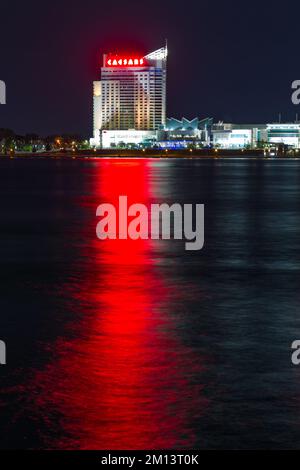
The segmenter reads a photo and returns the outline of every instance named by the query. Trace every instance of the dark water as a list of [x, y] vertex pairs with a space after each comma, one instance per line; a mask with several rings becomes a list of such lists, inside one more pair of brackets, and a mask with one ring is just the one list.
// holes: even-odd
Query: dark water
[[[300, 448], [300, 369], [290, 363], [290, 342], [300, 337], [300, 161], [218, 160], [77, 160], [13, 160], [0, 161], [0, 338], [7, 343], [7, 366], [0, 366], [0, 448], [111, 449], [212, 448]], [[198, 252], [186, 252], [182, 241], [99, 241], [96, 237], [96, 208], [102, 201], [115, 201], [120, 194], [126, 194], [131, 202], [205, 203], [205, 248]]]

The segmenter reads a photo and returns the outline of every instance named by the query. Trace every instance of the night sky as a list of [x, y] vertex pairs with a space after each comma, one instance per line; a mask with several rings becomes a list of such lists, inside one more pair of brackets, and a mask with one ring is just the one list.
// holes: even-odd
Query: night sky
[[23, 2], [1, 0], [0, 12], [1, 16], [0, 39], [1, 60], [0, 79], [7, 83], [7, 105], [0, 105], [0, 127], [10, 128], [19, 133], [34, 132], [42, 135], [68, 133], [76, 133], [89, 138], [92, 134], [92, 81], [99, 78], [102, 53], [135, 51], [144, 54], [163, 46], [167, 37], [169, 50], [168, 67], [168, 117], [208, 117], [234, 122], [267, 122], [277, 120], [280, 111], [284, 121], [293, 120], [300, 107], [291, 104], [291, 82], [300, 78], [299, 30], [300, 2], [252, 1], [155, 0], [146, 2], [117, 0], [86, 0], [79, 2], [60, 0], [43, 1], [29, 0]]

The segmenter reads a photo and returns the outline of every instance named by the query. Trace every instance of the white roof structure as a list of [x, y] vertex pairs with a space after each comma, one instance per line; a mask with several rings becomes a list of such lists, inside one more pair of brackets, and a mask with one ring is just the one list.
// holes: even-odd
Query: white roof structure
[[151, 60], [163, 60], [167, 58], [168, 52], [167, 45], [163, 47], [152, 52], [145, 56], [146, 59]]

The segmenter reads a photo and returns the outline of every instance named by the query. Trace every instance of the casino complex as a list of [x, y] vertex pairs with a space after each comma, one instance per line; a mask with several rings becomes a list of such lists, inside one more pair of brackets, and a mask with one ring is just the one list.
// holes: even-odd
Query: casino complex
[[140, 56], [133, 54], [121, 55], [114, 53], [104, 54], [99, 80], [93, 82], [93, 138], [89, 139], [92, 147], [105, 149], [112, 148], [169, 148], [176, 149], [193, 147], [198, 148], [212, 147], [226, 149], [252, 148], [281, 145], [295, 149], [300, 149], [300, 122], [290, 123], [250, 124], [239, 124], [215, 122], [212, 117], [187, 119], [167, 118], [166, 112], [167, 84], [167, 62], [168, 50], [166, 45], [161, 48], [144, 56]]

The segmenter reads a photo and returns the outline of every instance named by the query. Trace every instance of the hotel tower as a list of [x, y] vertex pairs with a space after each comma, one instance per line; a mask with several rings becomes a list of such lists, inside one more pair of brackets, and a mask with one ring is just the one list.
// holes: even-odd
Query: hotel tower
[[166, 80], [167, 46], [141, 57], [134, 55], [121, 55], [109, 53], [103, 55], [103, 65], [101, 69], [101, 81], [94, 81], [93, 104], [93, 122], [94, 138], [90, 141], [94, 145], [100, 147], [108, 147], [121, 141], [137, 143], [148, 137], [155, 136], [157, 130], [166, 124]]

